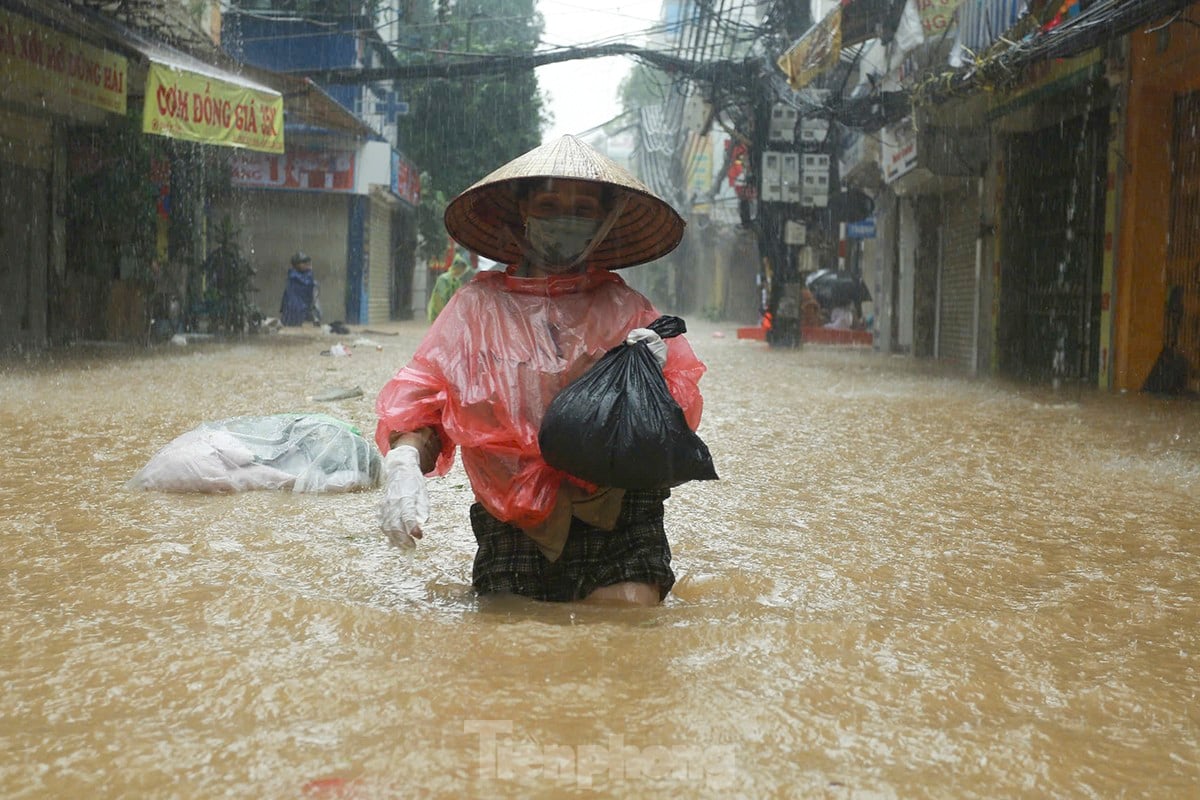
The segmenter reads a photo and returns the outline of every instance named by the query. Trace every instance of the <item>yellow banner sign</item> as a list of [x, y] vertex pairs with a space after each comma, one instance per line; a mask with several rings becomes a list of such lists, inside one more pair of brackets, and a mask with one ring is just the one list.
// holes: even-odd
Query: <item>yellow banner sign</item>
[[123, 114], [126, 107], [126, 88], [127, 62], [125, 58], [37, 24], [20, 16], [0, 9], [0, 86], [15, 84], [51, 94], [68, 97], [85, 104]]
[[283, 118], [283, 100], [281, 95], [152, 62], [147, 77], [143, 118], [143, 132], [211, 144], [245, 148], [265, 152], [284, 153]]
[[837, 63], [841, 49], [841, 32], [842, 8], [839, 4], [823, 19], [812, 27], [777, 60], [777, 65], [785, 74], [792, 89], [797, 90], [801, 89]]

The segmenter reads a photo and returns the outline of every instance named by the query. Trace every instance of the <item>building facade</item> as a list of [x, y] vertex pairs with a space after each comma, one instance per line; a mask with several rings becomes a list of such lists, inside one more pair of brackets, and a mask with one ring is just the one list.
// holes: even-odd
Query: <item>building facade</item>
[[[288, 131], [294, 149], [267, 164], [260, 156], [234, 173], [236, 190], [227, 205], [262, 263], [258, 302], [265, 309], [276, 307], [286, 278], [288, 258], [299, 249], [313, 257], [325, 319], [363, 325], [410, 317], [425, 304], [424, 270], [415, 270], [416, 208], [421, 190], [418, 167], [397, 150], [397, 115], [404, 112], [395, 81], [315, 87], [343, 110], [319, 122], [295, 121]], [[399, 3], [382, 3], [373, 17], [360, 14], [328, 14], [310, 18], [283, 4], [262, 2], [238, 4], [226, 14], [223, 46], [240, 61], [285, 74], [337, 68], [373, 68], [394, 62], [383, 37], [404, 18]]]
[[[207, 178], [232, 150], [283, 151], [283, 95], [268, 82], [241, 73], [215, 46], [221, 20], [217, 4], [162, 3], [142, 20], [100, 13], [78, 3], [6, 1], [0, 4], [0, 214], [4, 220], [1, 246], [10, 264], [0, 279], [0, 333], [5, 349], [40, 348], [51, 342], [93, 338], [144, 339], [154, 316], [172, 316], [181, 324], [189, 312], [189, 296], [201, 291], [208, 234], [204, 208], [211, 188]], [[170, 41], [144, 32], [149, 28], [170, 32]]]
[[[830, 11], [781, 58], [796, 107], [810, 86], [844, 86], [842, 97], [808, 114], [828, 117], [843, 131], [841, 188], [866, 191], [874, 199], [870, 240], [852, 243], [874, 292], [873, 342], [881, 350], [946, 361], [971, 374], [993, 374], [1047, 386], [1079, 385], [1118, 391], [1147, 389], [1200, 390], [1200, 219], [1195, 212], [1198, 159], [1192, 140], [1197, 121], [1200, 7], [1184, 2], [1107, 4], [1026, 2], [1003, 0], [876, 3], [854, 0]], [[874, 19], [877, 42], [837, 37], [837, 24], [849, 26], [856, 10]], [[911, 101], [889, 112], [891, 92]], [[879, 113], [867, 116], [850, 112], [864, 102]], [[862, 145], [864, 136], [877, 141], [878, 150]]]

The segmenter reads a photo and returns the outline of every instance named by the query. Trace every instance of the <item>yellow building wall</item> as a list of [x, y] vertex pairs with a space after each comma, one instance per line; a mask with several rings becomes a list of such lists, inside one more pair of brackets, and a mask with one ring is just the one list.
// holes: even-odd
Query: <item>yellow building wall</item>
[[1122, 194], [1116, 282], [1114, 361], [1114, 389], [1140, 390], [1162, 348], [1168, 225], [1170, 220], [1171, 150], [1174, 99], [1176, 95], [1200, 90], [1200, 7], [1193, 5], [1171, 24], [1165, 19], [1130, 34], [1128, 103], [1124, 147], [1124, 190]]

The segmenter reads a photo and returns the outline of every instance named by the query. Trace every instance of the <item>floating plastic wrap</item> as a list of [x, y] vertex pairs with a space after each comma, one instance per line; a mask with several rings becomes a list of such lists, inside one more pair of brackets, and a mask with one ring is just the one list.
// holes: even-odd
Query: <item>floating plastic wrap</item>
[[159, 450], [127, 484], [128, 488], [180, 492], [225, 493], [253, 490], [289, 490], [300, 493], [331, 493], [373, 488], [380, 482], [382, 460], [376, 448], [349, 424], [323, 414], [281, 414], [277, 415], [236, 417], [204, 424], [180, 436]]
[[[630, 489], [646, 489], [676, 486], [692, 480], [712, 480], [718, 477], [706, 444], [689, 428], [682, 410], [669, 392], [660, 366], [644, 341], [631, 345], [621, 344], [609, 350], [599, 362], [555, 397], [544, 416], [538, 438], [543, 457], [549, 465], [594, 484]], [[687, 331], [682, 319], [664, 315], [648, 326], [666, 340]]]

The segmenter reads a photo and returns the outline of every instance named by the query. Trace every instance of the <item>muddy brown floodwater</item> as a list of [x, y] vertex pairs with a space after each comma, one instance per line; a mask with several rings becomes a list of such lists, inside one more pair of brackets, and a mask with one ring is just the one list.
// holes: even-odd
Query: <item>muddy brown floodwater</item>
[[[573, 794], [703, 797], [1194, 797], [1200, 778], [1200, 402], [1026, 388], [954, 377], [905, 359], [852, 349], [773, 350], [735, 337], [733, 326], [693, 323], [690, 338], [708, 367], [703, 435], [723, 480], [677, 488], [666, 512], [679, 584], [662, 608], [623, 610], [516, 602], [481, 605], [470, 589], [469, 489], [460, 469], [431, 483], [432, 517], [415, 555], [390, 550], [375, 524], [376, 492], [321, 496], [271, 492], [201, 497], [126, 490], [122, 485], [165, 443], [202, 422], [248, 414], [322, 410], [372, 431], [374, 394], [413, 350], [425, 325], [401, 323], [339, 339], [301, 330], [232, 345], [210, 342], [143, 350], [85, 345], [1, 366], [0, 423], [3, 439], [0, 638], [0, 793], [9, 798], [126, 797], [555, 797]], [[362, 386], [364, 397], [325, 404], [306, 399], [324, 388]], [[351, 344], [362, 336], [349, 359], [319, 355], [337, 340]]]

